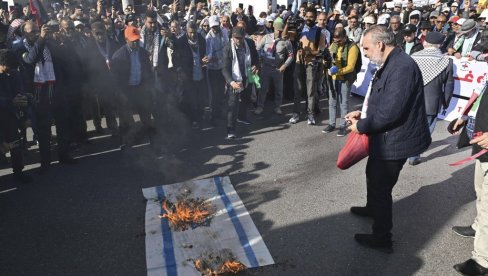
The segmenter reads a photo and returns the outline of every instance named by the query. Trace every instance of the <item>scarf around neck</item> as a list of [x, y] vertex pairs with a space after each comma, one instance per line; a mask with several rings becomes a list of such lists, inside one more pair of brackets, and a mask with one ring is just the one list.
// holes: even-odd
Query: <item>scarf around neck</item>
[[[232, 77], [234, 81], [238, 82], [242, 82], [243, 78], [241, 73], [240, 70], [239, 63], [236, 50], [236, 46], [233, 39], [231, 39], [232, 61]], [[250, 50], [248, 45], [245, 39], [242, 43], [244, 44], [245, 50], [245, 70], [247, 75], [246, 82], [245, 86], [243, 86], [242, 90], [237, 92], [241, 92], [244, 88], [245, 87], [247, 87], [249, 79], [249, 73], [251, 70], [251, 59]]]
[[[153, 65], [153, 67], [157, 67], [158, 65], [159, 54], [160, 44], [160, 33], [157, 27], [153, 34], [150, 35], [148, 31], [144, 25], [141, 30], [141, 39], [140, 41], [145, 49], [147, 49], [146, 44], [147, 43], [152, 43], [152, 45], [149, 45], [152, 50], [152, 52], [150, 52]], [[147, 41], [147, 37], [151, 37], [152, 36], [153, 37], [153, 41]]]
[[417, 52], [411, 55], [411, 56], [420, 68], [422, 74], [424, 85], [425, 86], [438, 76], [442, 72], [446, 69], [449, 64], [450, 58], [442, 54], [441, 50], [437, 48], [427, 48]]
[[[38, 61], [35, 65], [34, 74], [34, 83], [38, 83], [55, 82], [54, 66], [53, 65], [51, 53], [46, 44], [45, 45], [41, 56]], [[27, 51], [31, 51], [33, 47], [28, 43], [25, 38], [23, 42]]]

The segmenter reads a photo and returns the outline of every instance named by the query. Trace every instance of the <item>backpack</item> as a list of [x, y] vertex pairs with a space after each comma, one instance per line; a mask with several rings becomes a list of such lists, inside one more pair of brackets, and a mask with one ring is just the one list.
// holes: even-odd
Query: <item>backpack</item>
[[358, 55], [355, 65], [355, 73], [358, 74], [360, 73], [362, 66], [362, 61], [361, 52], [358, 45], [353, 42], [350, 43], [353, 44], [357, 46], [358, 48]]

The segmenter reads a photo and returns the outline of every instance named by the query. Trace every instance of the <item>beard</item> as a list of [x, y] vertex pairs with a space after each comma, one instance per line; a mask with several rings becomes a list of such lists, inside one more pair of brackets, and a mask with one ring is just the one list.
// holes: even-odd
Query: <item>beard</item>
[[307, 20], [306, 23], [307, 26], [312, 27], [315, 25], [315, 22], [311, 20]]
[[370, 61], [370, 62], [379, 67], [380, 66], [383, 64], [383, 58], [381, 53], [378, 53], [373, 55], [369, 57], [368, 57]]

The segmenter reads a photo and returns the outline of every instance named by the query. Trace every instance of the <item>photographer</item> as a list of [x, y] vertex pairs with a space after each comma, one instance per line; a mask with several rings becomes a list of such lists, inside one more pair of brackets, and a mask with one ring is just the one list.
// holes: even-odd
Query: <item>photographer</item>
[[317, 55], [326, 48], [326, 37], [319, 27], [315, 26], [315, 21], [317, 14], [316, 10], [313, 8], [307, 8], [305, 15], [305, 23], [306, 23], [298, 37], [298, 43], [296, 59], [295, 74], [296, 85], [294, 99], [294, 112], [289, 122], [293, 124], [299, 122], [300, 105], [301, 97], [306, 91], [307, 99], [307, 119], [309, 125], [315, 125], [314, 112], [319, 111], [317, 110], [318, 100], [317, 88], [316, 90], [318, 68]]
[[41, 161], [41, 173], [45, 173], [49, 170], [51, 162], [51, 129], [53, 118], [55, 119], [56, 127], [59, 162], [66, 164], [73, 164], [77, 162], [70, 155], [69, 147], [70, 123], [65, 112], [66, 106], [61, 89], [54, 84], [58, 81], [56, 76], [62, 76], [66, 73], [61, 70], [59, 57], [54, 55], [50, 49], [56, 46], [53, 36], [53, 31], [48, 25], [43, 25], [40, 30], [34, 22], [26, 22], [22, 28], [22, 33], [25, 38], [23, 42], [18, 45], [17, 52], [21, 55], [23, 63], [22, 70], [23, 80], [26, 92], [31, 92], [34, 96], [33, 102], [35, 114]]
[[0, 154], [4, 154], [10, 151], [12, 167], [14, 174], [14, 181], [21, 183], [27, 183], [32, 181], [31, 177], [23, 173], [23, 160], [20, 145], [19, 123], [16, 117], [16, 109], [20, 107], [25, 107], [28, 103], [28, 96], [19, 92], [23, 92], [21, 80], [17, 68], [19, 65], [17, 58], [13, 52], [2, 48], [0, 51], [0, 136]]

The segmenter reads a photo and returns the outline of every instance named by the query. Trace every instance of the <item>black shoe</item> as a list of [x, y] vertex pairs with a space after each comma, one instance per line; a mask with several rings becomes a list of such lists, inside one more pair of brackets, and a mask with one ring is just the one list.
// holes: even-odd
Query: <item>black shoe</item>
[[71, 157], [63, 157], [65, 158], [60, 158], [59, 161], [60, 164], [64, 164], [69, 165], [78, 164], [78, 160], [75, 159]]
[[376, 237], [371, 234], [355, 234], [354, 239], [360, 244], [366, 247], [367, 247], [378, 250], [385, 253], [393, 253], [392, 244], [392, 243], [391, 239], [381, 239]]
[[18, 172], [20, 173], [14, 173], [14, 181], [18, 183], [25, 184], [32, 182], [32, 177], [22, 172]]
[[414, 166], [415, 166], [421, 163], [421, 159], [419, 158], [415, 158], [413, 159], [409, 159], [409, 165]]
[[373, 217], [373, 215], [371, 211], [368, 207], [351, 207], [350, 210], [351, 213], [359, 216], [366, 217]]
[[328, 125], [324, 130], [323, 128], [322, 133], [329, 133], [335, 130], [335, 125]]
[[347, 131], [346, 127], [340, 127], [337, 134], [338, 137], [342, 137], [347, 135]]
[[476, 231], [470, 226], [453, 226], [452, 229], [453, 232], [462, 237], [469, 238], [474, 238], [475, 236]]
[[466, 261], [466, 262], [454, 265], [453, 268], [460, 273], [464, 275], [475, 276], [488, 276], [488, 268], [486, 268], [480, 265], [475, 261], [471, 259], [470, 259]]

